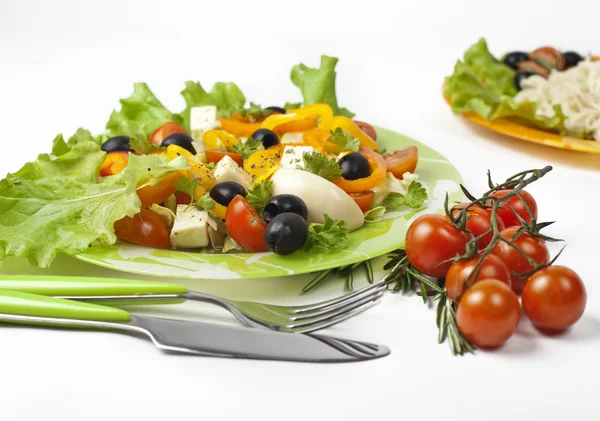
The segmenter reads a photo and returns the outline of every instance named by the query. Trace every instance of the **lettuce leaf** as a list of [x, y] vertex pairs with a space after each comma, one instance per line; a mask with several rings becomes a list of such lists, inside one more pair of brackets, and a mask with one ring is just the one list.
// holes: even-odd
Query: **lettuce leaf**
[[79, 128], [74, 135], [70, 137], [66, 142], [62, 134], [56, 136], [53, 141], [52, 154], [58, 157], [68, 152], [76, 145], [83, 142], [91, 142], [95, 143], [99, 146], [110, 137], [106, 134], [102, 134], [94, 137], [89, 131], [83, 128]]
[[216, 105], [220, 116], [229, 117], [244, 108], [246, 100], [245, 96], [236, 84], [232, 83], [216, 82], [210, 92], [206, 92], [198, 82], [187, 81], [185, 89], [181, 93], [185, 100], [186, 104], [186, 108], [179, 115], [185, 127], [189, 128], [190, 120], [190, 109], [197, 106]]
[[159, 179], [172, 172], [187, 168], [186, 160], [178, 159], [168, 163], [166, 158], [158, 155], [138, 156], [130, 155], [129, 163], [125, 170], [100, 182], [97, 179], [98, 169], [105, 157], [95, 141], [81, 141], [59, 156], [41, 154], [36, 161], [26, 164], [22, 169], [0, 181], [0, 260], [8, 256], [23, 256], [33, 265], [47, 268], [58, 252], [74, 255], [84, 250], [95, 241], [111, 244], [116, 241], [113, 226], [116, 221], [126, 216], [131, 216], [139, 211], [141, 203], [136, 193], [137, 187], [154, 183]]
[[317, 103], [324, 103], [329, 105], [332, 109], [335, 115], [343, 115], [352, 118], [355, 114], [344, 108], [338, 106], [336, 94], [336, 76], [335, 67], [338, 61], [338, 58], [321, 55], [320, 68], [310, 68], [303, 64], [299, 64], [293, 67], [291, 73], [291, 79], [294, 84], [300, 88], [304, 101], [304, 105], [309, 105]]
[[444, 95], [450, 102], [452, 110], [455, 114], [470, 112], [477, 114], [489, 121], [501, 117], [510, 117], [518, 120], [524, 124], [560, 132], [564, 130], [563, 124], [565, 117], [559, 107], [555, 107], [556, 115], [550, 119], [536, 116], [536, 103], [515, 103], [513, 99], [517, 92], [514, 82], [516, 72], [496, 59], [489, 51], [485, 38], [481, 40], [466, 51], [463, 60], [456, 63], [453, 74], [445, 79]]
[[113, 111], [105, 127], [112, 136], [123, 135], [132, 136], [142, 131], [147, 137], [159, 126], [169, 121], [182, 123], [182, 117], [171, 112], [161, 103], [149, 88], [146, 83], [134, 83], [134, 93], [130, 97], [119, 100], [122, 106], [120, 111]]

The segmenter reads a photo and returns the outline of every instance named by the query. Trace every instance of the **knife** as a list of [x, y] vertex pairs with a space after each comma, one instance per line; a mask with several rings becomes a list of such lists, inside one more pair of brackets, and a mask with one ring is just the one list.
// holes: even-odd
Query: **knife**
[[244, 328], [200, 322], [173, 320], [131, 314], [122, 309], [10, 290], [0, 290], [0, 322], [30, 325], [70, 328], [110, 329], [147, 335], [158, 348], [166, 351], [209, 356], [239, 358], [304, 362], [351, 362], [364, 361], [383, 357], [391, 353], [387, 347], [368, 343], [331, 337], [319, 334], [296, 334]]

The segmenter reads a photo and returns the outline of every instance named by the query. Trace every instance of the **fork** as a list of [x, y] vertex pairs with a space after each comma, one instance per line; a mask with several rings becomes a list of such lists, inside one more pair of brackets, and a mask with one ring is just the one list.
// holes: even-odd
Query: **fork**
[[172, 283], [109, 278], [26, 275], [0, 275], [0, 289], [9, 290], [13, 289], [36, 294], [81, 301], [118, 305], [150, 303], [157, 304], [166, 304], [177, 303], [188, 300], [213, 304], [228, 310], [239, 322], [248, 327], [295, 333], [305, 333], [317, 331], [341, 322], [361, 313], [377, 304], [385, 291], [385, 279], [364, 288], [334, 299], [308, 305], [294, 306], [283, 306], [257, 302], [228, 300], [212, 295], [189, 290], [185, 286]]

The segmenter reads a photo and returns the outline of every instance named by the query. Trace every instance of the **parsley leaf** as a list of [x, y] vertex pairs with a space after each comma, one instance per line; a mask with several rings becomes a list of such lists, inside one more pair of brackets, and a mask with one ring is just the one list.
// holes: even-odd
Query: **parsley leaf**
[[197, 184], [197, 182], [195, 178], [190, 179], [185, 177], [181, 177], [173, 184], [177, 191], [182, 192], [187, 194], [193, 198], [194, 194]]
[[412, 181], [409, 186], [406, 195], [403, 195], [399, 193], [390, 193], [383, 202], [383, 206], [389, 211], [397, 210], [403, 206], [415, 209], [420, 208], [428, 197], [427, 190], [418, 182]]
[[259, 183], [253, 184], [248, 191], [246, 199], [250, 204], [253, 207], [261, 214], [266, 204], [270, 197], [270, 192], [273, 186], [273, 182], [269, 180], [264, 180]]
[[245, 160], [251, 155], [257, 151], [262, 144], [262, 142], [257, 140], [250, 136], [244, 143], [240, 142], [233, 146], [233, 150], [241, 154], [243, 159]]
[[320, 153], [315, 151], [316, 152], [307, 152], [303, 153], [303, 160], [305, 165], [304, 169], [299, 165], [295, 168], [304, 170], [330, 180], [340, 178], [344, 171], [339, 166], [335, 158], [328, 158]]
[[216, 206], [216, 202], [211, 198], [209, 193], [205, 193], [199, 200], [194, 203], [197, 207], [203, 209], [207, 211], [211, 217], [215, 218], [219, 218], [213, 210]]
[[342, 151], [358, 151], [360, 146], [360, 141], [356, 138], [346, 133], [339, 127], [334, 130], [336, 131], [331, 130], [331, 136], [326, 140], [339, 146]]
[[176, 190], [185, 193], [190, 196], [191, 200], [189, 205], [185, 210], [189, 209], [189, 207], [193, 205], [197, 207], [207, 211], [211, 217], [215, 218], [217, 217], [216, 213], [212, 211], [216, 206], [216, 202], [210, 197], [209, 193], [206, 193], [197, 201], [194, 200], [194, 195], [197, 185], [197, 180], [194, 178], [190, 179], [185, 177], [181, 177], [178, 181], [174, 183]]
[[252, 102], [250, 102], [250, 107], [239, 110], [242, 117], [248, 117], [254, 121], [258, 120], [263, 117], [267, 117], [267, 116], [271, 115], [272, 111], [264, 109], [259, 105]]
[[129, 144], [131, 149], [135, 152], [145, 155], [155, 151], [159, 149], [159, 146], [147, 140], [146, 136], [141, 132], [134, 135], [130, 138]]
[[348, 230], [345, 221], [337, 220], [333, 220], [328, 214], [324, 214], [325, 221], [323, 224], [311, 223], [308, 228], [308, 237], [303, 249], [306, 251], [316, 248], [325, 249], [331, 251], [337, 251], [345, 249], [348, 243]]

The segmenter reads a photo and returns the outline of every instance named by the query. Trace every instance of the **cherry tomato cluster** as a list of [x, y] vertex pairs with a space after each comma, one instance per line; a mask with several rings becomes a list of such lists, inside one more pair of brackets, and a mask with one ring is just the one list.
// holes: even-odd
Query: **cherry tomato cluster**
[[484, 348], [498, 347], [508, 340], [517, 328], [522, 308], [533, 324], [541, 331], [554, 333], [563, 331], [575, 323], [583, 314], [586, 302], [585, 288], [579, 276], [569, 268], [552, 265], [546, 242], [555, 240], [540, 233], [539, 229], [549, 224], [537, 223], [538, 210], [536, 201], [523, 187], [541, 176], [552, 168], [547, 166], [545, 170], [535, 170], [521, 173], [508, 179], [506, 183], [495, 187], [490, 181], [490, 190], [481, 198], [477, 199], [468, 194], [472, 201], [458, 204], [447, 210], [447, 215], [427, 214], [419, 217], [409, 226], [405, 243], [406, 256], [414, 269], [430, 278], [443, 279], [446, 293], [456, 307], [456, 324], [461, 334], [472, 344]]

